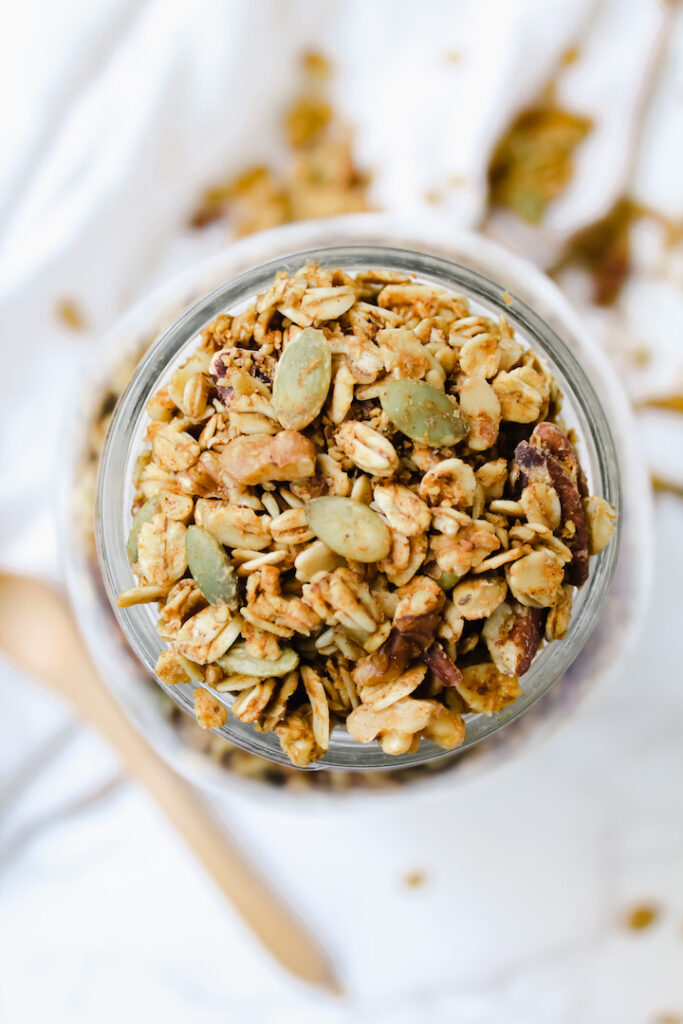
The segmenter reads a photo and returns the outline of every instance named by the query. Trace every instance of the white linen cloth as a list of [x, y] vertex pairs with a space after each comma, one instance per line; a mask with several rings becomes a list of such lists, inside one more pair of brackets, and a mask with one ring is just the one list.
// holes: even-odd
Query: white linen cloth
[[[336, 1003], [303, 990], [270, 964], [142, 794], [120, 780], [114, 758], [60, 707], [8, 666], [0, 665], [3, 711], [0, 722], [0, 1020], [9, 1024], [147, 1021], [186, 1022], [456, 1021], [465, 1024], [642, 1021], [683, 1007], [674, 936], [680, 916], [681, 796], [670, 780], [680, 776], [683, 697], [675, 690], [681, 546], [670, 542], [683, 523], [672, 501], [660, 507], [656, 526], [662, 540], [654, 613], [630, 678], [603, 695], [553, 742], [489, 777], [428, 802], [389, 801], [355, 817], [341, 810], [313, 816], [233, 800], [229, 821], [335, 953], [352, 1001]], [[270, 162], [285, 100], [297, 91], [297, 58], [306, 47], [327, 53], [335, 63], [334, 104], [357, 128], [359, 160], [372, 170], [376, 204], [405, 212], [419, 209], [429, 188], [444, 191], [443, 215], [459, 225], [476, 226], [484, 208], [486, 164], [495, 139], [517, 109], [536, 94], [566, 49], [579, 42], [581, 53], [561, 87], [574, 106], [599, 122], [578, 161], [576, 180], [549, 215], [548, 232], [562, 236], [609, 206], [629, 148], [633, 108], [666, 13], [659, 0], [499, 0], [372, 0], [199, 0], [191, 5], [171, 0], [75, 0], [62, 4], [26, 0], [6, 7], [0, 42], [3, 154], [0, 164], [0, 565], [62, 578], [55, 518], [59, 470], [64, 458], [61, 423], [83, 362], [113, 319], [162, 279], [225, 243], [219, 229], [192, 236], [184, 227], [202, 188], [256, 160]], [[591, 314], [608, 341], [620, 323], [636, 334], [651, 332], [658, 354], [646, 377], [651, 390], [681, 374], [671, 337], [680, 336], [683, 307], [658, 237], [647, 237], [644, 271], [628, 288], [617, 314]], [[669, 29], [669, 53], [634, 176], [638, 197], [672, 215], [680, 214], [682, 20]], [[646, 897], [667, 905], [662, 925], [637, 940], [617, 927], [624, 906]], [[54, 320], [54, 302], [67, 294], [85, 305], [91, 330], [72, 334]], [[408, 890], [400, 879], [416, 867], [426, 872], [425, 886]], [[671, 444], [669, 427], [654, 440], [657, 457]], [[660, 311], [640, 323], [643, 300]]]

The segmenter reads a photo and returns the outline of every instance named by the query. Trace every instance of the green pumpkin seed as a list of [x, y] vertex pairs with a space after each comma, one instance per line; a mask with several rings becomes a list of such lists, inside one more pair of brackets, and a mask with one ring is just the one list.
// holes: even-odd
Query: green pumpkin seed
[[388, 555], [392, 545], [391, 532], [379, 515], [363, 503], [345, 497], [327, 496], [311, 500], [306, 507], [307, 521], [317, 537], [331, 549], [346, 558], [367, 563], [380, 561]]
[[443, 572], [439, 578], [436, 581], [440, 588], [446, 592], [451, 590], [462, 577], [453, 572]]
[[217, 660], [218, 664], [225, 672], [264, 678], [283, 676], [295, 669], [299, 663], [299, 654], [292, 648], [284, 648], [277, 659], [271, 660], [257, 658], [249, 654], [244, 644], [236, 644]]
[[155, 497], [147, 500], [134, 515], [130, 531], [127, 542], [127, 553], [130, 564], [133, 565], [137, 562], [138, 556], [138, 543], [140, 531], [142, 527], [146, 522], [150, 521], [154, 514], [159, 511], [160, 506], [159, 498]]
[[280, 423], [287, 429], [299, 430], [311, 423], [320, 412], [327, 397], [331, 381], [331, 353], [323, 332], [313, 328], [306, 328], [292, 341], [287, 345], [277, 365], [274, 377], [272, 404]]
[[192, 576], [207, 599], [211, 604], [224, 603], [235, 609], [238, 605], [237, 580], [232, 563], [220, 542], [208, 531], [192, 524], [187, 530], [185, 538], [185, 549], [187, 561]]
[[468, 432], [467, 424], [447, 396], [436, 388], [424, 381], [412, 379], [401, 379], [388, 382], [381, 398], [381, 402], [384, 412], [400, 431], [413, 440], [434, 447], [445, 447], [460, 441]]

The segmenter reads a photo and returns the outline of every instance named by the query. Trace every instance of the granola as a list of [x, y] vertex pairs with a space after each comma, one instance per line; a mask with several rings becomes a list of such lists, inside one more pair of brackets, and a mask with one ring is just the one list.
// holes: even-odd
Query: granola
[[535, 224], [542, 220], [548, 205], [563, 192], [572, 176], [574, 151], [593, 127], [590, 119], [562, 109], [558, 104], [552, 87], [532, 105], [521, 112], [498, 143], [492, 157], [488, 170], [490, 203], [510, 209], [526, 221]]
[[322, 55], [309, 53], [303, 56], [300, 90], [284, 113], [282, 131], [285, 162], [276, 166], [253, 165], [229, 180], [217, 183], [207, 189], [190, 223], [197, 229], [216, 222], [228, 223], [238, 237], [286, 223], [365, 211], [371, 208], [368, 196], [370, 176], [357, 165], [352, 144], [352, 132], [332, 106], [329, 95], [329, 80], [333, 70]]
[[195, 352], [148, 404], [147, 446], [138, 459], [135, 480], [137, 491], [127, 552], [137, 583], [120, 595], [119, 604], [158, 603], [160, 635], [166, 642], [156, 672], [167, 685], [193, 685], [198, 723], [209, 730], [224, 725], [226, 711], [262, 732], [274, 732], [293, 764], [303, 768], [326, 753], [334, 726], [344, 726], [359, 743], [378, 741], [388, 755], [415, 751], [423, 738], [450, 750], [464, 742], [467, 714], [495, 714], [521, 696], [521, 678], [543, 643], [564, 637], [570, 627], [573, 591], [587, 580], [589, 558], [605, 547], [616, 527], [614, 508], [589, 492], [570, 433], [562, 426], [560, 389], [540, 355], [522, 346], [507, 321], [472, 314], [465, 299], [397, 272], [369, 270], [352, 275], [312, 264], [278, 277], [251, 307], [236, 316], [223, 315], [203, 330]]

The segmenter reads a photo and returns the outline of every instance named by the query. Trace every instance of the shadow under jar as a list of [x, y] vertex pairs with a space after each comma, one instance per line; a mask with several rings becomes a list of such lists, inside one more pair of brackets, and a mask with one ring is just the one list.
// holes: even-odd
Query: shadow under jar
[[[101, 457], [96, 498], [96, 535], [99, 561], [110, 601], [135, 583], [125, 552], [134, 498], [134, 463], [143, 449], [148, 419], [145, 409], [148, 398], [165, 384], [198, 344], [200, 331], [222, 313], [238, 314], [268, 288], [279, 271], [292, 273], [309, 262], [354, 273], [371, 268], [409, 273], [417, 280], [466, 297], [473, 315], [506, 316], [520, 342], [544, 357], [563, 394], [562, 419], [578, 438], [577, 450], [591, 494], [601, 495], [620, 512], [620, 489], [617, 456], [607, 417], [587, 376], [569, 347], [532, 309], [487, 278], [451, 260], [406, 249], [361, 244], [324, 247], [292, 253], [257, 266], [214, 290], [173, 324], [146, 355], [116, 408]], [[378, 743], [360, 744], [341, 727], [334, 728], [328, 752], [308, 769], [378, 770], [417, 765], [445, 757], [453, 758], [524, 714], [563, 675], [581, 651], [598, 620], [617, 561], [619, 538], [619, 524], [616, 535], [598, 557], [591, 559], [588, 582], [576, 593], [569, 630], [564, 639], [542, 646], [527, 672], [520, 677], [522, 692], [516, 701], [494, 715], [465, 714], [466, 734], [463, 744], [451, 752], [423, 739], [416, 751], [394, 756], [384, 753]], [[156, 605], [139, 605], [115, 610], [127, 641], [152, 675], [159, 654], [167, 646], [156, 631]], [[259, 732], [229, 714], [219, 733], [239, 747], [279, 764], [290, 764], [275, 734]], [[169, 686], [158, 682], [171, 699], [192, 716], [194, 683]], [[231, 696], [220, 694], [228, 706]]]

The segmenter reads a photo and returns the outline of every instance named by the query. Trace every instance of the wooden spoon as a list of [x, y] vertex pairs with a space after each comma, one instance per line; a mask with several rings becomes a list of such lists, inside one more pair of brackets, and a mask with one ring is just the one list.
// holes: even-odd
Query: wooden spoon
[[128, 720], [96, 672], [75, 623], [66, 597], [50, 584], [40, 579], [0, 572], [0, 651], [25, 672], [65, 699], [83, 720], [96, 729], [119, 755], [128, 774], [144, 786], [254, 933], [283, 966], [301, 979], [339, 993], [341, 989], [323, 949], [293, 913], [235, 849], [223, 827], [219, 825], [199, 795], [162, 761]]

